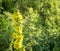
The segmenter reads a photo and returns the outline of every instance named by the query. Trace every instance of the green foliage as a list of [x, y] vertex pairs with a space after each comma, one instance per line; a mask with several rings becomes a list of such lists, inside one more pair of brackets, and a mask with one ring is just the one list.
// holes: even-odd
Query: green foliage
[[[23, 23], [22, 21], [23, 27], [24, 40], [23, 43], [25, 48], [26, 46], [26, 51], [30, 51], [28, 50], [33, 51], [59, 51], [60, 49], [60, 1], [58, 0], [33, 0], [35, 1], [31, 0], [0, 0], [0, 51], [10, 51], [8, 50], [13, 51], [14, 50], [12, 44], [12, 38], [13, 40], [12, 35], [13, 31], [12, 20], [12, 13], [17, 10], [21, 10], [20, 11], [23, 17]], [[31, 46], [27, 45], [30, 44], [31, 44]]]
[[[6, 15], [4, 15], [0, 14], [0, 51], [5, 51], [9, 46], [9, 44], [11, 40], [10, 40], [13, 29], [10, 28], [12, 28], [11, 23], [11, 18]], [[8, 14], [8, 13], [7, 12], [7, 14]]]

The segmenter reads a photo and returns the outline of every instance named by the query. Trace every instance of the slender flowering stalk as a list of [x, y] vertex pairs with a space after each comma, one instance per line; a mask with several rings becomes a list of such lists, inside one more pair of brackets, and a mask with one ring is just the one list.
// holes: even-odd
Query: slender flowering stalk
[[22, 34], [22, 16], [18, 10], [16, 13], [15, 11], [12, 17], [14, 30], [15, 32], [13, 34], [13, 38], [15, 39], [13, 45], [14, 49], [18, 50], [23, 47], [23, 44], [22, 44], [24, 36]]

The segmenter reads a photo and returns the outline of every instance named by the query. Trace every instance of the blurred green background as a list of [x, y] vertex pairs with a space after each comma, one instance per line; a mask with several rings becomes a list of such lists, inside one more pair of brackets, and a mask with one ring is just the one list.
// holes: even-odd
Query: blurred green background
[[[22, 13], [23, 19], [23, 33], [25, 37], [24, 40], [23, 44], [26, 46], [26, 51], [53, 51], [60, 51], [60, 0], [0, 0], [0, 51], [14, 51], [12, 45], [12, 41], [11, 43], [12, 38], [10, 37], [12, 37], [13, 29], [12, 22], [12, 18], [11, 20], [13, 12], [17, 10], [20, 10], [21, 15]], [[30, 47], [27, 46], [28, 42], [29, 43], [32, 43], [32, 46], [31, 45], [31, 47]], [[32, 47], [32, 49], [32, 50], [31, 49], [31, 48]]]

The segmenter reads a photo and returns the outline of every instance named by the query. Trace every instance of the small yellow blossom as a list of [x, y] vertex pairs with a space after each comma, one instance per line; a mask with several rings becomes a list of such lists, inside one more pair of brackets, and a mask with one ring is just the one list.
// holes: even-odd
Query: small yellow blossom
[[18, 26], [20, 27], [15, 27], [15, 31], [22, 33], [22, 26]]
[[17, 39], [21, 41], [22, 43], [24, 36], [22, 35], [18, 35]]
[[21, 45], [23, 44], [18, 41], [15, 41], [14, 44], [14, 48], [17, 50], [21, 48], [22, 48], [23, 45]]
[[12, 17], [13, 19], [17, 19], [21, 21], [22, 21], [22, 15], [18, 12], [14, 12], [14, 13]]
[[19, 20], [22, 20], [22, 15], [18, 15]]
[[13, 38], [17, 38], [18, 37], [17, 33], [13, 33]]

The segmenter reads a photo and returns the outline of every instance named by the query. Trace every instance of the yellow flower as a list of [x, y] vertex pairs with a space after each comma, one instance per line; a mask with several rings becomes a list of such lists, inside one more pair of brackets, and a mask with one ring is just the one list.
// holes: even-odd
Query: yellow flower
[[17, 50], [21, 48], [22, 48], [23, 44], [22, 46], [22, 42], [21, 44], [20, 42], [16, 40], [14, 43], [14, 48]]
[[18, 15], [18, 19], [21, 20], [22, 20], [22, 15]]
[[22, 33], [22, 26], [17, 26], [19, 27], [15, 27], [15, 31], [18, 32]]
[[13, 16], [12, 17], [13, 19], [17, 19], [16, 18], [21, 21], [22, 21], [22, 15], [18, 12], [14, 12]]
[[17, 39], [21, 41], [22, 43], [24, 36], [22, 35], [18, 35]]
[[13, 33], [13, 38], [17, 38], [18, 37], [17, 33]]

